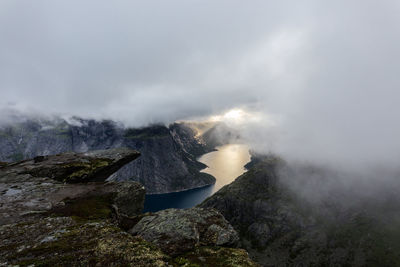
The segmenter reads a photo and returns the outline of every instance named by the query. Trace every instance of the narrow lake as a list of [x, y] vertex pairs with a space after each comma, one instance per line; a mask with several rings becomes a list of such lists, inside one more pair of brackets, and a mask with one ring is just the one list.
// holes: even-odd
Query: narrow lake
[[174, 193], [150, 195], [146, 195], [144, 210], [146, 212], [153, 212], [169, 208], [189, 208], [195, 206], [227, 184], [232, 183], [235, 179], [246, 171], [244, 167], [250, 160], [250, 156], [248, 146], [241, 144], [229, 144], [217, 148], [217, 150], [203, 155], [197, 160], [209, 166], [201, 171], [212, 175], [216, 178], [216, 183], [213, 185], [195, 189]]

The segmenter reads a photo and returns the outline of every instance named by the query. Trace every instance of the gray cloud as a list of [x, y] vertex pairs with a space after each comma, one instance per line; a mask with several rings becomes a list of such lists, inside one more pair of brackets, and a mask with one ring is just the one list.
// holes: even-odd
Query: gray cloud
[[398, 119], [400, 98], [399, 92], [398, 64], [400, 57], [400, 32], [399, 3], [395, 1], [337, 1], [333, 2], [309, 1], [253, 1], [249, 3], [240, 1], [13, 1], [4, 0], [0, 4], [0, 71], [1, 105], [8, 106], [10, 102], [20, 109], [33, 109], [43, 113], [55, 113], [121, 120], [129, 125], [138, 126], [153, 122], [166, 122], [219, 113], [237, 107], [261, 114], [263, 119], [240, 126], [244, 136], [254, 147], [264, 151], [272, 150], [297, 159], [345, 162], [391, 161], [397, 163], [400, 149]]

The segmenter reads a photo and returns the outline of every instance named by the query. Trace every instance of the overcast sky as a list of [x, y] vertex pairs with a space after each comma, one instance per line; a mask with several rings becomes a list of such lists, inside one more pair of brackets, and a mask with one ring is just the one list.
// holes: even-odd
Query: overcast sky
[[375, 1], [368, 0], [350, 1], [236, 1], [232, 0], [172, 1], [59, 1], [55, 0], [41, 1], [1, 0], [0, 5], [0, 106], [46, 112], [122, 120], [129, 125], [138, 126], [154, 122], [164, 122], [222, 113], [233, 108], [240, 108], [259, 114], [263, 119], [248, 124], [244, 135], [263, 151], [274, 150], [304, 157], [308, 155], [347, 158], [398, 160], [400, 148], [399, 104], [400, 100], [400, 2], [395, 0]]

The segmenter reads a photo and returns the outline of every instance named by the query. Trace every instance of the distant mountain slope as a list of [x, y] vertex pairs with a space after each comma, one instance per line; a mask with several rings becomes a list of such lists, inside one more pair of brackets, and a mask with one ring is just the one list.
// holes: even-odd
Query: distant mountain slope
[[207, 185], [215, 182], [214, 177], [198, 172], [206, 166], [196, 161], [196, 156], [206, 152], [205, 146], [195, 139], [193, 130], [183, 124], [173, 124], [170, 128], [158, 125], [139, 129], [128, 129], [117, 123], [109, 120], [99, 121], [74, 118], [67, 120], [59, 118], [53, 120], [31, 119], [20, 120], [16, 123], [0, 126], [0, 161], [16, 161], [41, 155], [50, 155], [70, 151], [79, 152], [120, 147], [128, 147], [140, 151], [142, 155], [140, 160], [127, 165], [114, 175], [111, 179], [120, 180], [130, 180], [139, 181], [146, 187], [147, 193], [163, 193], [184, 190]]
[[[134, 179], [145, 185], [149, 193], [159, 193], [179, 191], [187, 189], [199, 187], [214, 183], [215, 179], [211, 176], [198, 172], [207, 166], [196, 161], [196, 157], [187, 151], [188, 147], [194, 148], [197, 144], [194, 139], [188, 140], [184, 135], [183, 139], [176, 131], [179, 125], [174, 125], [172, 130], [164, 126], [156, 126], [139, 129], [129, 129], [125, 131], [124, 140], [124, 146], [134, 148], [140, 151], [143, 155], [138, 160], [124, 167], [110, 178], [120, 181], [131, 179], [128, 177], [138, 177]], [[196, 149], [199, 151], [200, 147]]]
[[[253, 259], [265, 266], [400, 266], [400, 219], [399, 212], [400, 202], [398, 196], [379, 196], [386, 201], [379, 201], [375, 198], [363, 200], [340, 191], [330, 199], [323, 187], [317, 184], [313, 190], [321, 192], [310, 192], [310, 194], [324, 194], [324, 200], [318, 204], [306, 202], [288, 188], [287, 184], [281, 183], [282, 175], [287, 175], [286, 179], [293, 178], [296, 172], [309, 179], [315, 176], [334, 178], [334, 173], [326, 173], [327, 170], [309, 167], [294, 170], [280, 159], [272, 156], [259, 158], [249, 165], [249, 171], [236, 179], [233, 183], [227, 185], [198, 206], [205, 208], [214, 208], [221, 212], [240, 234], [242, 246], [248, 250]], [[343, 202], [347, 196], [349, 201]]]

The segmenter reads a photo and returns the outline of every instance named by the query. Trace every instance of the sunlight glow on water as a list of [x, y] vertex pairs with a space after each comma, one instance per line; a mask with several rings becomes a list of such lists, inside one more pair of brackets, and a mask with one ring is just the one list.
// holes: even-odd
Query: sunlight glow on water
[[250, 160], [249, 149], [247, 145], [241, 144], [230, 144], [219, 147], [217, 147], [218, 151], [211, 152], [202, 156], [197, 160], [207, 165], [209, 167], [201, 171], [212, 175], [216, 178], [216, 182], [212, 190], [213, 194], [225, 185], [230, 183], [234, 181], [235, 179], [246, 171], [244, 167]]
[[198, 204], [227, 184], [231, 183], [239, 176], [245, 172], [244, 165], [250, 161], [250, 157], [247, 145], [237, 144], [229, 144], [217, 148], [218, 151], [211, 152], [202, 156], [197, 160], [209, 166], [202, 171], [213, 175], [216, 179], [215, 185], [208, 186], [200, 188], [180, 192], [163, 194], [147, 195], [145, 203], [144, 212], [154, 212], [165, 209], [172, 208], [191, 208]]

